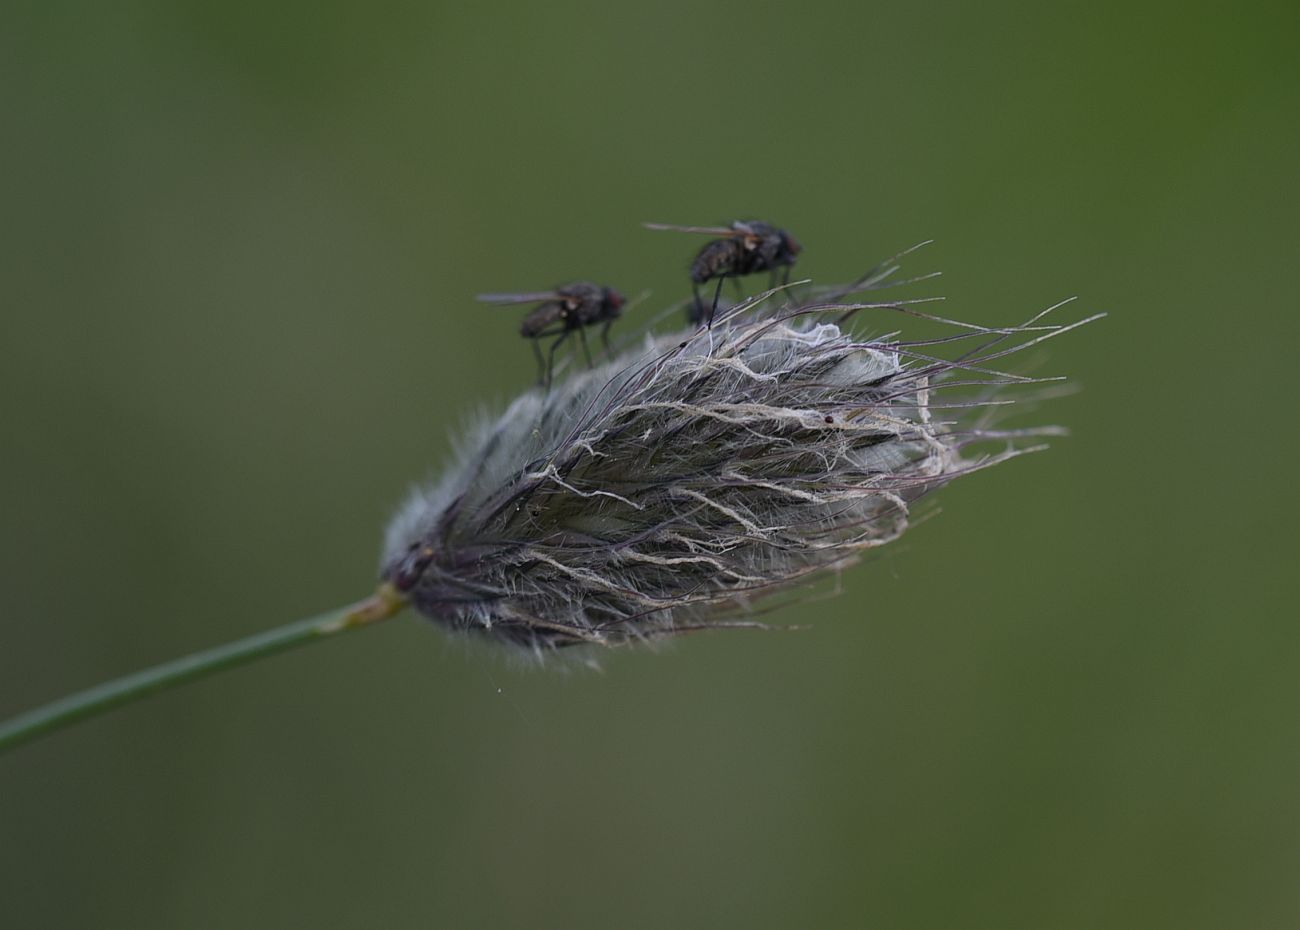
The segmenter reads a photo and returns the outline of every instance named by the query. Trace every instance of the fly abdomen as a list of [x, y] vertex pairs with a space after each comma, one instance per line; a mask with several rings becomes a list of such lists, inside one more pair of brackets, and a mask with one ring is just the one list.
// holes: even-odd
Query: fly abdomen
[[562, 304], [556, 300], [542, 304], [525, 316], [520, 327], [520, 332], [523, 337], [532, 339], [537, 338], [557, 323], [565, 319], [565, 310]]
[[693, 282], [700, 284], [720, 275], [736, 273], [738, 254], [743, 252], [743, 246], [734, 239], [719, 239], [706, 244], [699, 252], [691, 264], [690, 275]]

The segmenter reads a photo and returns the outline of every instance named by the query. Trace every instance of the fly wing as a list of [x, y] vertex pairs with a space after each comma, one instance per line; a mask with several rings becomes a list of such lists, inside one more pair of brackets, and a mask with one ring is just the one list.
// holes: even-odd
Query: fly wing
[[546, 292], [514, 293], [496, 293], [480, 294], [475, 297], [477, 301], [501, 305], [511, 305], [542, 302], [561, 299], [561, 296], [554, 291]]
[[694, 226], [667, 224], [646, 222], [642, 224], [645, 228], [657, 231], [672, 231], [720, 236], [734, 236], [739, 234], [737, 230], [724, 226], [716, 227]]

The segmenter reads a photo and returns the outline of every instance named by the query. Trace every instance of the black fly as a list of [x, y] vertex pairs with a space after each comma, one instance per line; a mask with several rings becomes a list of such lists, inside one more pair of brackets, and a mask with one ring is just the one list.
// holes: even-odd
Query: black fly
[[[478, 295], [477, 300], [502, 305], [533, 303], [539, 304], [525, 316], [520, 327], [521, 336], [531, 340], [538, 365], [540, 384], [550, 386], [555, 351], [575, 330], [578, 334], [589, 366], [592, 362], [584, 328], [603, 322], [601, 337], [605, 350], [609, 352], [608, 331], [613, 321], [619, 317], [625, 301], [622, 295], [611, 288], [583, 281], [566, 284], [548, 292], [492, 294]], [[539, 344], [540, 339], [555, 336], [544, 362]]]
[[[802, 246], [786, 231], [761, 221], [736, 221], [725, 227], [703, 227], [650, 223], [642, 224], [648, 229], [700, 233], [719, 237], [703, 246], [692, 261], [690, 275], [693, 285], [694, 301], [689, 313], [689, 320], [695, 324], [706, 322], [711, 326], [724, 280], [764, 271], [772, 272], [774, 285], [777, 268], [783, 269], [782, 283], [789, 283], [789, 268], [795, 263]], [[719, 281], [707, 316], [699, 291], [699, 285], [715, 278]]]

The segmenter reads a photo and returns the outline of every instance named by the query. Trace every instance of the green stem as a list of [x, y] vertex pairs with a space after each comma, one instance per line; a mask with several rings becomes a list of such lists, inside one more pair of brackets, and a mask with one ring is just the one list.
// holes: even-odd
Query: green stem
[[73, 723], [177, 685], [337, 634], [366, 626], [395, 615], [405, 606], [405, 600], [387, 583], [371, 597], [348, 607], [338, 609], [152, 667], [68, 696], [0, 723], [0, 754], [38, 736], [58, 730]]

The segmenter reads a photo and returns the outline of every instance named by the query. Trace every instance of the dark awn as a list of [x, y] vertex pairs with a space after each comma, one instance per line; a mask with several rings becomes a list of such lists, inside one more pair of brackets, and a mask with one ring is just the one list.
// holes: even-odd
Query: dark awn
[[[531, 341], [537, 361], [540, 383], [549, 387], [556, 349], [574, 332], [578, 333], [588, 365], [592, 362], [584, 328], [603, 323], [601, 337], [606, 353], [611, 352], [607, 333], [614, 320], [620, 316], [625, 301], [623, 296], [612, 288], [579, 280], [545, 292], [482, 294], [476, 298], [481, 301], [501, 305], [536, 303], [536, 307], [525, 316], [520, 327], [521, 336]], [[539, 344], [540, 339], [554, 337], [544, 361]]]
[[[786, 231], [763, 221], [733, 221], [729, 226], [713, 227], [689, 226], [655, 223], [643, 223], [647, 229], [705, 234], [719, 237], [701, 247], [693, 260], [690, 269], [694, 299], [688, 314], [690, 322], [697, 325], [705, 320], [711, 326], [723, 283], [728, 277], [734, 278], [764, 271], [771, 272], [775, 287], [777, 269], [782, 269], [782, 284], [789, 284], [789, 268], [794, 265], [802, 247], [796, 239]], [[712, 303], [706, 315], [699, 291], [699, 285], [716, 278], [718, 282]]]

